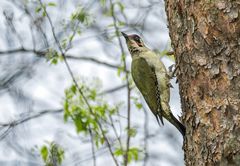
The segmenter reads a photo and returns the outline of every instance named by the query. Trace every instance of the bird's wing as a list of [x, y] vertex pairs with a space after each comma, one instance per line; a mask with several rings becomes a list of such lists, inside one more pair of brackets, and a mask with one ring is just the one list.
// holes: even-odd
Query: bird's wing
[[163, 125], [162, 113], [162, 109], [161, 104], [160, 93], [157, 78], [153, 67], [150, 66], [145, 59], [141, 57], [137, 57], [132, 60], [132, 71], [131, 69], [133, 79], [138, 89], [139, 89], [147, 103], [153, 113], [156, 117], [159, 123], [159, 118]]

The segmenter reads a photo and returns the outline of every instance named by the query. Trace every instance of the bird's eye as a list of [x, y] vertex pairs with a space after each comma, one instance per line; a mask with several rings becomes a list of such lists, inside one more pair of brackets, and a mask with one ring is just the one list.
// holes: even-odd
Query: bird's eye
[[134, 39], [136, 42], [140, 43], [140, 38], [137, 36], [135, 36]]

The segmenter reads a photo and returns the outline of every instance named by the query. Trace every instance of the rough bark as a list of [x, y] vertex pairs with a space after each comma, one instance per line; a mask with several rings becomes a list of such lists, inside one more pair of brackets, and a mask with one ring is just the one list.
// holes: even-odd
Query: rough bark
[[182, 107], [183, 115], [182, 119], [186, 129], [186, 136], [184, 141], [185, 161], [186, 165], [200, 166], [205, 165], [219, 165], [223, 166], [240, 165], [240, 0], [166, 0], [166, 10], [168, 18], [170, 34], [177, 64], [179, 65], [179, 70], [178, 77]]

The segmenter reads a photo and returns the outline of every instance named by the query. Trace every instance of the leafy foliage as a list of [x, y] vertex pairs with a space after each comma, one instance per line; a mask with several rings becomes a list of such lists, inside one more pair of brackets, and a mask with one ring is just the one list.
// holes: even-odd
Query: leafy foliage
[[59, 147], [61, 146], [59, 145], [54, 142], [47, 142], [47, 144], [42, 146], [40, 149], [40, 153], [43, 160], [45, 164], [45, 166], [54, 166], [61, 165], [62, 162], [64, 158], [64, 152], [63, 148]]
[[58, 60], [62, 60], [63, 56], [62, 58], [62, 55], [55, 50], [51, 49], [50, 48], [46, 54], [46, 58], [48, 62], [49, 60], [51, 64], [55, 65], [60, 61]]
[[73, 21], [77, 21], [81, 23], [85, 26], [90, 26], [93, 22], [94, 20], [90, 13], [85, 9], [83, 7], [79, 6], [78, 6], [76, 10], [71, 14], [70, 20]]
[[[81, 83], [77, 86], [79, 86], [91, 105], [92, 114], [89, 110], [89, 107], [85, 102], [82, 95], [79, 92], [76, 86], [77, 85], [73, 85], [69, 87], [69, 88], [65, 90], [64, 113], [64, 121], [68, 121], [69, 117], [74, 122], [77, 133], [91, 134], [89, 132], [90, 129], [94, 135], [95, 144], [97, 147], [101, 144], [102, 145], [105, 141], [103, 135], [103, 134], [98, 123], [99, 122], [103, 125], [108, 126], [109, 121], [110, 117], [111, 116], [115, 115], [118, 111], [119, 110], [118, 105], [116, 106], [112, 106], [105, 101], [99, 96], [96, 94], [100, 93], [98, 92], [99, 88], [95, 87], [96, 88], [90, 88], [87, 84]], [[109, 131], [105, 130], [104, 130], [105, 134]]]
[[[140, 148], [134, 147], [130, 147], [132, 148], [129, 148], [127, 155], [128, 153], [128, 163], [130, 163], [130, 162], [139, 160], [139, 152], [142, 152], [138, 149]], [[114, 155], [119, 156], [124, 156], [126, 152], [127, 151], [122, 150], [124, 149], [118, 148], [117, 148], [114, 153]]]
[[47, 7], [55, 7], [56, 5], [56, 3], [52, 2], [48, 2], [50, 3], [45, 3], [41, 5], [40, 3], [39, 6], [36, 7], [35, 10], [36, 13], [41, 13], [43, 17], [45, 17], [47, 13], [46, 12]]

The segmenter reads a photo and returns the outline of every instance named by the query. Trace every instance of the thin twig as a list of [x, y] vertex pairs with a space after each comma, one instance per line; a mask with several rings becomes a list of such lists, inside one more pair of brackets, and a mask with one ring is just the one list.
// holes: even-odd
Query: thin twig
[[8, 128], [3, 132], [4, 133], [0, 135], [0, 140], [3, 140], [10, 132], [13, 128], [11, 127], [13, 126], [8, 126]]
[[130, 140], [131, 136], [130, 132], [131, 124], [131, 113], [130, 115], [131, 105], [130, 101], [131, 95], [131, 90], [129, 80], [129, 72], [127, 70], [126, 58], [125, 57], [123, 45], [120, 38], [119, 33], [119, 29], [117, 25], [117, 20], [114, 13], [114, 5], [112, 1], [113, 0], [110, 0], [110, 4], [112, 9], [111, 11], [112, 11], [111, 15], [113, 20], [113, 24], [115, 28], [117, 35], [118, 42], [120, 47], [123, 58], [124, 71], [126, 75], [127, 91], [127, 119], [128, 117], [127, 124], [127, 136], [126, 147], [126, 151], [124, 157], [124, 165], [127, 166], [128, 164], [128, 153], [130, 145]]
[[0, 123], [0, 126], [1, 130], [7, 127], [7, 131], [6, 129], [0, 136], [0, 140], [4, 139], [10, 132], [11, 130], [12, 129], [18, 125], [24, 123], [28, 121], [42, 116], [50, 113], [59, 113], [64, 111], [62, 109], [58, 109], [56, 110], [47, 110], [41, 111], [33, 115], [29, 115], [28, 117], [20, 118], [22, 119], [15, 120], [9, 123]]
[[124, 150], [122, 144], [122, 140], [121, 142], [120, 135], [119, 137], [115, 126], [113, 120], [112, 116], [110, 114], [109, 118], [110, 118], [111, 125], [113, 129], [115, 135], [117, 139], [119, 144], [122, 151]]
[[[13, 0], [13, 4], [20, 9], [24, 10], [25, 14], [28, 16], [29, 16], [30, 19], [32, 23], [32, 25], [34, 25], [37, 31], [40, 31], [41, 36], [42, 34], [44, 44], [47, 49], [49, 46], [48, 39], [46, 34], [43, 29], [41, 25], [38, 24], [38, 21], [42, 18], [37, 18], [36, 20], [29, 10], [26, 4], [23, 5], [23, 7], [19, 5], [17, 5]], [[32, 27], [31, 30], [32, 32]]]
[[17, 31], [13, 22], [13, 15], [11, 15], [9, 16], [6, 11], [3, 11], [3, 15], [4, 15], [8, 25], [13, 33], [17, 38], [17, 40], [18, 40], [20, 45], [21, 45], [22, 48], [23, 46], [23, 41], [20, 35]]
[[145, 107], [143, 107], [144, 113], [144, 118], [145, 116], [144, 121], [144, 155], [145, 153], [143, 161], [143, 166], [146, 166], [147, 165], [148, 157], [149, 159], [148, 148], [148, 143], [149, 133], [148, 128], [149, 122], [148, 115], [147, 111]]
[[113, 93], [122, 89], [126, 88], [128, 86], [125, 84], [123, 85], [122, 85], [109, 89], [105, 90], [98, 94], [99, 95], [104, 95], [108, 94]]
[[91, 142], [91, 146], [93, 161], [93, 166], [96, 166], [96, 157], [94, 145], [94, 139], [93, 134], [91, 129], [89, 129], [89, 131]]
[[114, 64], [112, 64], [98, 60], [94, 58], [90, 57], [82, 57], [84, 56], [79, 57], [68, 55], [66, 55], [66, 57], [67, 59], [80, 60], [92, 62], [102, 65], [115, 69], [119, 69], [119, 66]]
[[68, 45], [65, 50], [65, 55], [66, 53], [69, 49], [70, 49], [72, 45], [72, 41], [75, 36], [77, 33], [78, 28], [80, 23], [80, 21], [77, 21], [77, 22], [74, 28], [73, 32], [71, 36], [71, 40], [69, 41]]
[[47, 110], [41, 111], [37, 113], [36, 113], [33, 115], [27, 116], [29, 117], [22, 118], [9, 123], [0, 123], [0, 126], [3, 127], [12, 126], [16, 126], [23, 123], [28, 121], [42, 116], [46, 114], [53, 113], [59, 113], [64, 111], [62, 109], [58, 109], [56, 110]]

